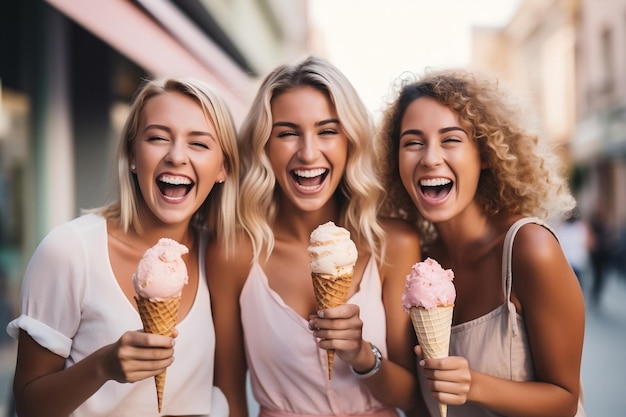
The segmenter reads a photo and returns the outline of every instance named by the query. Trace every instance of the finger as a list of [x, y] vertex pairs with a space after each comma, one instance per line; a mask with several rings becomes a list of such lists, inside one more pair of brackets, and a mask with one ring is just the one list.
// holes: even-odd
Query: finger
[[448, 382], [436, 381], [431, 388], [431, 395], [439, 402], [446, 403], [444, 404], [461, 405], [467, 401], [467, 391], [464, 386], [457, 384]]
[[126, 380], [126, 382], [135, 382], [150, 377], [156, 376], [166, 370], [173, 362], [174, 358], [173, 357], [167, 360], [157, 361], [131, 361], [123, 363], [123, 369]]
[[419, 360], [423, 359], [423, 355], [421, 346], [420, 345], [416, 345], [414, 348], [414, 351]]
[[124, 334], [120, 340], [121, 340], [122, 345], [128, 345], [140, 347], [169, 348], [175, 345], [173, 337], [162, 335], [148, 333], [141, 331], [131, 331]]
[[319, 318], [330, 319], [358, 317], [360, 312], [359, 306], [352, 304], [344, 304], [339, 306], [330, 308], [322, 309], [317, 312], [317, 315]]
[[[317, 329], [313, 331], [313, 335], [321, 340], [330, 341], [337, 341], [360, 342], [362, 339], [362, 332], [358, 329], [345, 329], [341, 330], [321, 329]], [[329, 348], [335, 348], [334, 346]]]

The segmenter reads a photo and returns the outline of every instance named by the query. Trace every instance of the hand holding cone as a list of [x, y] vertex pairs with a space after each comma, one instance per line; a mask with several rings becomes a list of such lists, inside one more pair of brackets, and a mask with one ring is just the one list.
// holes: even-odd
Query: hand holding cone
[[[318, 310], [334, 307], [344, 304], [347, 300], [349, 289], [351, 284], [353, 269], [358, 256], [355, 243], [351, 241], [349, 231], [335, 225], [332, 221], [319, 226], [310, 235], [310, 245], [307, 250], [309, 256], [316, 303]], [[332, 379], [334, 359], [334, 350], [329, 349], [327, 353], [328, 363], [328, 379]]]
[[[180, 296], [166, 301], [150, 301], [150, 299], [135, 297], [135, 299], [143, 325], [143, 329], [147, 333], [171, 336], [175, 327], [180, 304]], [[161, 412], [162, 406], [166, 374], [166, 369], [155, 377], [155, 383], [157, 395], [157, 399], [158, 411]]]
[[[424, 358], [446, 358], [449, 354], [449, 347], [452, 319], [453, 305], [426, 309], [422, 307], [413, 307], [409, 310], [414, 329], [419, 343], [421, 347]], [[441, 417], [447, 417], [447, 405], [439, 402], [439, 409]]]
[[[145, 332], [155, 334], [171, 336], [176, 324], [180, 304], [182, 289], [187, 282], [188, 278], [186, 266], [181, 256], [189, 251], [186, 247], [171, 239], [164, 238], [159, 240], [157, 244], [146, 251], [140, 261], [136, 271], [133, 275], [132, 279], [136, 294], [135, 299]], [[158, 412], [161, 412], [165, 382], [166, 370], [155, 376]]]
[[[324, 275], [312, 273], [313, 282], [316, 299], [316, 308], [319, 310], [334, 307], [345, 304], [352, 279], [352, 274], [345, 274], [340, 276], [330, 277]], [[327, 350], [328, 368], [328, 379], [332, 379], [335, 351], [332, 349]]]
[[[449, 356], [449, 347], [454, 304], [456, 293], [453, 283], [454, 273], [450, 270], [444, 270], [434, 259], [428, 258], [423, 262], [419, 262], [413, 265], [411, 272], [406, 278], [405, 291], [402, 297], [403, 308], [410, 314], [414, 329], [423, 354], [424, 358], [443, 358]], [[447, 405], [439, 402], [439, 409], [441, 417], [447, 417]]]

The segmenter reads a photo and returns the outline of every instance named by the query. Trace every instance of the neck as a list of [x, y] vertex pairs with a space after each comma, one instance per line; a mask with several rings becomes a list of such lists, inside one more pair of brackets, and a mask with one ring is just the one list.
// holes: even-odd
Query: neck
[[318, 226], [332, 220], [336, 225], [339, 220], [339, 208], [337, 203], [333, 201], [329, 201], [325, 206], [318, 210], [311, 211], [299, 210], [291, 205], [287, 206], [281, 205], [276, 217], [273, 227], [274, 233], [276, 237], [280, 237], [284, 239], [308, 242], [312, 231]]

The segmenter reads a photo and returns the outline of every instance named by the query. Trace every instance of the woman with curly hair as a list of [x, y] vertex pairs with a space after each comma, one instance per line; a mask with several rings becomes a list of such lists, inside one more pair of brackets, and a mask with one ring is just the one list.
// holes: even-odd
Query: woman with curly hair
[[[232, 416], [248, 416], [245, 377], [248, 369], [254, 397], [260, 405], [260, 416], [307, 415], [398, 416], [396, 408], [408, 410], [420, 399], [415, 372], [416, 358], [411, 350], [415, 342], [410, 332], [411, 325], [399, 302], [403, 290], [405, 277], [411, 266], [421, 256], [418, 236], [413, 227], [398, 219], [378, 219], [383, 190], [374, 168], [376, 159], [371, 122], [366, 108], [345, 76], [334, 65], [315, 57], [310, 57], [296, 64], [279, 66], [265, 78], [240, 130], [239, 143], [242, 165], [240, 196], [243, 229], [235, 257], [226, 256], [218, 244], [209, 248], [207, 259], [209, 284], [212, 295], [217, 337], [215, 382], [227, 396]], [[330, 221], [348, 229], [357, 247], [358, 255], [347, 304], [317, 311], [307, 251], [311, 232], [318, 226]], [[327, 352], [330, 348], [336, 351], [332, 379], [328, 375]]]
[[[424, 255], [437, 260], [444, 268], [453, 270], [457, 296], [455, 304], [449, 358], [421, 360], [418, 369], [423, 395], [433, 415], [437, 415], [437, 402], [449, 404], [447, 416], [582, 416], [580, 374], [584, 327], [584, 307], [581, 289], [552, 229], [543, 221], [548, 217], [563, 215], [575, 205], [556, 158], [541, 146], [537, 136], [525, 129], [521, 111], [501, 85], [479, 74], [461, 70], [440, 70], [427, 73], [419, 80], [404, 84], [394, 102], [385, 112], [379, 138], [384, 154], [382, 172], [388, 194], [387, 209], [416, 223], [421, 233]], [[415, 347], [416, 355], [421, 356], [421, 348]]]

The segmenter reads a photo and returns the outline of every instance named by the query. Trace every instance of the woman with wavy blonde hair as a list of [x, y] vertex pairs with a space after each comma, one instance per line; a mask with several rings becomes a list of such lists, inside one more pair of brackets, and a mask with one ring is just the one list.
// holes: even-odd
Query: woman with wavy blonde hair
[[580, 369], [584, 328], [584, 309], [581, 289], [552, 229], [545, 222], [545, 218], [563, 215], [575, 206], [557, 158], [546, 148], [542, 147], [537, 136], [525, 128], [521, 110], [510, 94], [498, 82], [478, 73], [464, 70], [440, 70], [427, 73], [416, 81], [404, 83], [394, 101], [385, 112], [379, 137], [385, 164], [381, 169], [389, 195], [385, 209], [417, 223], [425, 244], [424, 253], [455, 273], [456, 296], [449, 358], [421, 360], [418, 372], [424, 397], [432, 413], [437, 413], [437, 402], [456, 405], [448, 408], [448, 416], [584, 416], [581, 402]]
[[[238, 157], [234, 123], [224, 100], [205, 82], [189, 78], [164, 78], [147, 79], [136, 92], [118, 148], [115, 164], [118, 173], [114, 201], [55, 228], [43, 239], [30, 260], [23, 281], [21, 315], [8, 325], [8, 332], [18, 340], [18, 355], [13, 389], [18, 414], [54, 416], [143, 416], [156, 415], [217, 417], [229, 415], [224, 397], [213, 385], [215, 337], [204, 262], [209, 239], [224, 247], [226, 253], [234, 249], [237, 213]], [[183, 286], [174, 334], [162, 335], [145, 332], [137, 308], [132, 277], [145, 252], [164, 238], [174, 240], [189, 249], [184, 256], [188, 282]], [[168, 370], [160, 411], [153, 377]]]
[[[248, 416], [245, 387], [246, 370], [250, 371], [251, 386], [262, 416], [291, 415], [340, 415], [396, 416], [396, 408], [411, 409], [418, 399], [417, 380], [413, 372], [415, 358], [411, 351], [410, 323], [399, 302], [407, 272], [420, 255], [416, 231], [403, 221], [377, 217], [384, 192], [375, 171], [376, 156], [369, 114], [352, 85], [336, 67], [319, 58], [310, 57], [295, 64], [279, 66], [264, 79], [240, 130], [239, 143], [242, 165], [240, 194], [242, 229], [236, 257], [227, 257], [217, 244], [209, 249], [207, 261], [217, 333], [216, 384], [227, 394], [232, 416]], [[307, 251], [310, 234], [316, 227], [330, 221], [348, 229], [357, 247], [358, 255], [347, 304], [317, 311]], [[333, 375], [329, 381], [326, 352], [329, 348], [336, 351]]]

